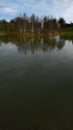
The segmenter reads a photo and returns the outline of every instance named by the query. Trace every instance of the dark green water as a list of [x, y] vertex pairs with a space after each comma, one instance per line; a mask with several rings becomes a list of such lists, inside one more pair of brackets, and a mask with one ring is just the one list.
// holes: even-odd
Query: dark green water
[[36, 39], [32, 38], [26, 39], [17, 39], [6, 37], [2, 39], [0, 39], [0, 127], [19, 127], [21, 128], [33, 126], [35, 127], [50, 128], [50, 130], [54, 129], [63, 129], [67, 130], [73, 128], [73, 44], [71, 40], [66, 40], [58, 38], [60, 37], [48, 38], [40, 38]]

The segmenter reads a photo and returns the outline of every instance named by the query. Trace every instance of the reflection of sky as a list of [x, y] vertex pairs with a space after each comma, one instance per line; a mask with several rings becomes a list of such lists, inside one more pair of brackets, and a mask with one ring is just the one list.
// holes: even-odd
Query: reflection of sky
[[[63, 48], [61, 53], [63, 53], [64, 56], [66, 56], [66, 58], [70, 58], [70, 59], [73, 59], [73, 44], [72, 44], [72, 41], [66, 41], [65, 44], [64, 48]], [[67, 59], [66, 60], [67, 60]]]
[[14, 45], [11, 43], [6, 44], [2, 43], [0, 47], [0, 51], [3, 50], [14, 50], [16, 48], [15, 45]]
[[18, 48], [14, 45], [10, 43], [6, 44], [2, 43], [0, 47], [0, 57], [4, 57], [2, 56], [7, 57], [14, 55], [13, 56], [17, 53], [17, 49], [15, 48]]
[[0, 19], [5, 19], [9, 20], [15, 17], [20, 14], [26, 13], [28, 15], [32, 15], [30, 14], [34, 13], [39, 16], [48, 15], [52, 15], [58, 18], [60, 17], [64, 17], [67, 22], [71, 22], [73, 19], [73, 12], [72, 14], [73, 10], [73, 0], [0, 0]]

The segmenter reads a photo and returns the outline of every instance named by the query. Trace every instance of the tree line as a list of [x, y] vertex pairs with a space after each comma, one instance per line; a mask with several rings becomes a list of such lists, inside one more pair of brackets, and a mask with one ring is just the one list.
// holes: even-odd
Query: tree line
[[37, 16], [34, 15], [36, 14], [32, 14], [29, 18], [25, 13], [22, 15], [18, 16], [15, 18], [11, 20], [9, 21], [11, 22], [7, 22], [5, 19], [1, 20], [0, 21], [0, 30], [3, 32], [13, 32], [24, 33], [28, 32], [29, 33], [48, 33], [59, 32], [57, 31], [61, 32], [65, 29], [66, 25], [66, 23], [64, 19], [62, 18], [57, 19], [51, 16], [52, 17], [46, 16], [42, 17], [44, 18], [40, 18]]

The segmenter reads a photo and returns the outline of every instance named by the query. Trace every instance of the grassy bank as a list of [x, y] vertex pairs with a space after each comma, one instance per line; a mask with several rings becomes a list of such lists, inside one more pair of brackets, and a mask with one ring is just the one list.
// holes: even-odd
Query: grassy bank
[[0, 32], [0, 37], [3, 36], [7, 35], [8, 34], [4, 32]]
[[70, 40], [68, 39], [73, 39], [73, 32], [63, 32], [60, 36], [62, 38], [67, 39]]
[[68, 29], [64, 29], [66, 30], [60, 34], [60, 37], [65, 39], [69, 39], [67, 40], [72, 39], [73, 39], [73, 28], [66, 28]]
[[0, 32], [0, 36], [5, 36], [3, 35], [12, 36], [16, 36], [29, 37], [44, 37], [42, 36], [47, 37], [45, 36], [51, 37], [59, 35], [60, 34], [56, 32], [54, 33], [47, 33], [49, 34], [41, 33], [28, 33], [30, 32], [24, 33], [12, 32]]

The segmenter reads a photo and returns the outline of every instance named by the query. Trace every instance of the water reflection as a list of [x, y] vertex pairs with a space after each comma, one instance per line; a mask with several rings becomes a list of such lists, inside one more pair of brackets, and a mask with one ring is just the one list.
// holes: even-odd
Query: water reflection
[[[62, 39], [59, 38], [61, 37], [53, 37], [49, 38], [45, 37], [33, 38], [24, 38], [15, 36], [17, 37], [13, 38], [15, 37], [6, 37], [0, 38], [0, 127], [2, 123], [4, 127], [6, 127], [6, 123], [11, 125], [10, 126], [14, 125], [18, 127], [34, 126], [34, 129], [41, 127], [42, 130], [44, 126], [44, 130], [48, 129], [61, 130], [65, 128], [73, 129], [73, 77], [73, 52], [73, 47], [72, 42], [67, 41]], [[39, 51], [40, 52], [33, 55], [31, 54], [32, 53], [38, 52]], [[47, 51], [52, 52], [52, 51], [55, 53], [48, 53], [46, 54]], [[25, 54], [20, 55], [20, 53], [24, 53], [29, 55], [23, 55]], [[44, 55], [40, 55], [42, 50], [43, 54]], [[57, 51], [57, 50], [61, 50], [62, 51]], [[31, 53], [28, 53], [30, 51]]]
[[47, 37], [43, 37], [33, 38], [26, 38], [15, 36], [17, 37], [11, 37], [5, 36], [7, 37], [1, 37], [0, 40], [0, 47], [2, 44], [2, 42], [6, 43], [6, 44], [10, 42], [11, 42], [17, 46], [18, 47], [18, 51], [21, 53], [27, 54], [28, 51], [32, 51], [30, 52], [34, 53], [39, 50], [39, 51], [43, 51], [44, 53], [48, 51], [49, 49], [51, 51], [55, 49], [61, 50], [64, 46], [65, 44], [65, 40], [62, 39], [61, 40], [59, 36], [51, 38]]

